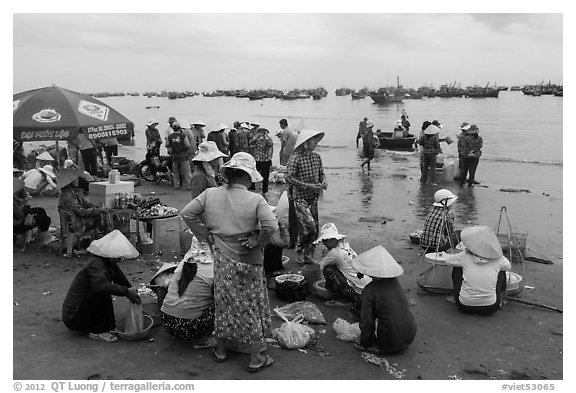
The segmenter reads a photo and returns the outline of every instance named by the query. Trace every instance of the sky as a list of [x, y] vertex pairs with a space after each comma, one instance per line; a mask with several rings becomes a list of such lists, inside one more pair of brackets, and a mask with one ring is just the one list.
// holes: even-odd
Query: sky
[[368, 88], [396, 85], [398, 77], [404, 87], [435, 86], [457, 83], [462, 86], [494, 84], [511, 86], [544, 82], [563, 84], [563, 13], [415, 13], [388, 13], [366, 12], [314, 13], [228, 13], [224, 14], [176, 12], [166, 6], [167, 13], [154, 12], [141, 14], [127, 13], [45, 13], [13, 12], [13, 93], [55, 84], [75, 91], [90, 92], [183, 90], [208, 91], [217, 89], [296, 88], [325, 87], [331, 91], [337, 87]]

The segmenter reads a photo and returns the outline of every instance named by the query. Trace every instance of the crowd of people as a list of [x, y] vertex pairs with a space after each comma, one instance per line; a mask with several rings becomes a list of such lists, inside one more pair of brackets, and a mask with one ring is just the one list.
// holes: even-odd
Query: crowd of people
[[[218, 185], [222, 184], [222, 179], [217, 170], [235, 154], [239, 152], [245, 152], [250, 154], [256, 159], [257, 169], [263, 178], [261, 191], [264, 196], [268, 192], [270, 173], [274, 151], [273, 147], [274, 143], [270, 135], [270, 131], [255, 120], [243, 122], [235, 121], [232, 128], [223, 123], [219, 122], [212, 126], [208, 132], [205, 131], [206, 124], [199, 119], [189, 124], [189, 128], [182, 127], [175, 117], [171, 116], [168, 121], [168, 126], [164, 133], [163, 140], [157, 127], [159, 122], [151, 118], [146, 125], [146, 146], [147, 150], [146, 159], [151, 166], [153, 171], [157, 171], [160, 165], [161, 144], [165, 144], [169, 160], [168, 165], [173, 176], [174, 187], [192, 190], [192, 170], [198, 166], [194, 161], [202, 142], [212, 142], [222, 155], [213, 164]], [[280, 148], [279, 157], [281, 165], [286, 166], [289, 158], [293, 153], [299, 133], [290, 127], [286, 119], [281, 119], [279, 123], [280, 129], [276, 134], [280, 141]], [[253, 184], [250, 189], [255, 189]]]
[[[398, 279], [404, 271], [383, 245], [358, 255], [335, 224], [328, 222], [320, 227], [318, 200], [328, 185], [320, 154], [314, 150], [324, 136], [323, 131], [291, 129], [286, 119], [280, 120], [280, 163], [286, 166], [287, 211], [280, 217], [265, 199], [273, 151], [273, 143], [268, 130], [256, 122], [235, 122], [233, 130], [219, 122], [205, 137], [203, 121], [195, 121], [185, 130], [172, 116], [163, 138], [157, 128], [158, 122], [150, 119], [145, 133], [148, 154], [157, 157], [164, 142], [171, 158], [176, 187], [183, 186], [191, 192], [191, 200], [179, 214], [193, 235], [191, 247], [170, 277], [161, 307], [163, 327], [173, 337], [192, 342], [196, 348], [212, 348], [215, 362], [225, 362], [232, 351], [248, 354], [247, 372], [259, 372], [275, 362], [267, 352], [267, 338], [271, 337], [271, 316], [266, 279], [282, 268], [282, 248], [296, 248], [301, 264], [318, 264], [329, 290], [350, 304], [351, 316], [358, 321], [361, 333], [355, 344], [358, 349], [378, 353], [394, 353], [407, 349], [417, 334], [417, 323], [410, 311], [407, 298]], [[74, 279], [64, 300], [61, 317], [69, 329], [86, 333], [90, 338], [109, 343], [117, 341], [112, 296], [125, 296], [133, 303], [140, 303], [141, 299], [118, 265], [120, 259], [137, 257], [138, 253], [127, 238], [117, 230], [111, 231], [106, 222], [106, 207], [93, 205], [85, 199], [80, 179], [90, 180], [90, 164], [84, 171], [67, 160], [57, 177], [49, 164], [24, 173], [14, 168], [14, 233], [29, 232], [36, 225], [45, 245], [54, 240], [49, 231], [50, 219], [43, 209], [26, 206], [26, 194], [54, 190], [59, 193], [59, 206], [77, 214], [82, 232], [101, 231], [86, 249], [93, 257]], [[453, 294], [457, 307], [464, 313], [490, 314], [501, 308], [506, 287], [506, 272], [511, 268], [493, 231], [485, 226], [469, 227], [456, 232], [451, 208], [457, 198], [448, 188], [435, 192], [434, 202], [423, 225], [420, 245], [425, 252], [451, 252], [445, 264], [452, 266]], [[474, 175], [483, 143], [476, 126], [463, 123], [458, 145], [463, 173], [460, 184], [464, 182], [469, 171], [469, 184], [474, 184]], [[439, 122], [424, 122], [419, 139], [422, 177], [434, 181], [435, 157], [440, 151]], [[357, 141], [362, 137], [364, 158], [361, 167], [369, 170], [378, 138], [373, 130], [374, 123], [365, 118], [360, 124]], [[327, 252], [317, 261], [314, 256], [317, 244], [323, 244]], [[78, 147], [85, 160], [92, 160], [93, 152], [85, 152], [81, 142]], [[408, 131], [407, 114], [398, 125]], [[262, 193], [255, 192], [255, 184], [262, 182]]]

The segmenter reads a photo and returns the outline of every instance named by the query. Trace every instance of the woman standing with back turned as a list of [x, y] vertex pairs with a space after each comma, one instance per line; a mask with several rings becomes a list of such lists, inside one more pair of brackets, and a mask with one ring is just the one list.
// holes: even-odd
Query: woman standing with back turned
[[199, 241], [207, 241], [212, 250], [214, 261], [215, 333], [217, 341], [214, 357], [215, 361], [222, 362], [227, 360], [229, 349], [250, 352], [250, 359], [247, 372], [257, 372], [273, 364], [273, 359], [264, 353], [266, 349], [266, 338], [271, 336], [271, 321], [268, 296], [263, 269], [263, 249], [278, 228], [278, 224], [269, 205], [261, 195], [247, 191], [251, 184], [263, 180], [257, 171], [254, 158], [248, 153], [236, 153], [219, 171], [227, 180], [228, 184], [217, 188], [208, 188], [183, 209], [181, 216]]

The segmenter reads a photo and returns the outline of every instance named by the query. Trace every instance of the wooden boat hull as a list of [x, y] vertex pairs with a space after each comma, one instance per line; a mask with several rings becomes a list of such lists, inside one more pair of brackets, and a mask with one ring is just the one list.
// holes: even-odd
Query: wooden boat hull
[[374, 103], [377, 104], [384, 104], [396, 102], [401, 102], [403, 101], [403, 97], [399, 96], [383, 95], [379, 94], [371, 94], [370, 96]]
[[379, 148], [383, 149], [406, 150], [414, 150], [414, 143], [417, 138], [413, 135], [409, 133], [407, 137], [397, 138], [393, 138], [391, 132], [386, 133], [382, 133], [382, 136], [379, 136], [379, 140], [380, 144]]

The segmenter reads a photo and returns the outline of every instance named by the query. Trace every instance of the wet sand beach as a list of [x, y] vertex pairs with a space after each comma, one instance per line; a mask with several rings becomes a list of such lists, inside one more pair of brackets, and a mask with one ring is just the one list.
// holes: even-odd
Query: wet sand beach
[[[409, 300], [418, 328], [416, 339], [404, 353], [383, 357], [405, 372], [403, 379], [416, 380], [563, 379], [563, 314], [510, 301], [502, 310], [488, 317], [466, 315], [459, 312], [454, 304], [446, 300], [448, 295], [429, 294], [417, 285], [417, 277], [427, 266], [417, 245], [410, 243], [408, 233], [421, 229], [435, 190], [447, 186], [459, 197], [454, 206], [457, 229], [476, 224], [496, 226], [501, 206], [506, 206], [513, 226], [520, 232], [529, 232], [527, 254], [551, 260], [554, 264], [547, 265], [526, 261], [524, 266], [513, 264], [513, 270], [522, 275], [527, 288], [521, 294], [522, 299], [563, 309], [562, 220], [562, 195], [534, 189], [529, 192], [505, 192], [490, 175], [490, 170], [481, 162], [478, 173], [479, 187], [461, 189], [456, 183], [420, 186], [417, 162], [412, 156], [381, 153], [373, 163], [371, 172], [361, 171], [359, 167], [330, 165], [326, 169], [329, 186], [319, 203], [320, 223], [334, 222], [341, 233], [347, 234], [352, 247], [358, 254], [377, 245], [384, 245], [404, 268], [405, 274], [399, 278]], [[174, 339], [160, 327], [154, 328], [147, 341], [104, 344], [72, 333], [61, 323], [61, 306], [68, 286], [88, 257], [66, 259], [58, 257], [56, 243], [49, 252], [34, 244], [26, 254], [14, 249], [13, 258], [13, 379], [112, 379], [161, 380], [186, 379], [210, 380], [223, 379], [301, 379], [324, 380], [355, 379], [359, 380], [394, 379], [387, 371], [365, 361], [352, 344], [336, 339], [332, 324], [337, 317], [352, 321], [346, 309], [325, 307], [324, 301], [311, 294], [308, 299], [320, 306], [328, 325], [313, 325], [318, 335], [318, 345], [305, 351], [285, 350], [270, 344], [268, 353], [276, 360], [273, 366], [255, 375], [245, 372], [247, 355], [232, 354], [226, 363], [214, 363], [210, 350], [195, 350], [188, 344]], [[133, 285], [147, 283], [161, 263], [180, 261], [177, 219], [165, 223], [161, 239], [163, 255], [151, 255], [151, 246], [145, 246], [140, 258], [122, 262], [122, 268]], [[182, 209], [189, 200], [189, 192], [174, 189], [166, 183], [159, 185], [144, 182], [134, 190], [146, 196], [153, 192], [167, 205]], [[32, 200], [33, 204], [46, 208], [55, 226], [59, 227], [56, 198], [39, 197]], [[300, 270], [294, 250], [284, 250], [290, 258], [285, 270], [293, 272]], [[272, 184], [268, 197], [269, 203], [276, 204], [284, 185]], [[125, 298], [115, 299], [117, 317], [126, 306]], [[270, 289], [271, 308], [283, 304]], [[273, 317], [273, 328], [280, 326], [282, 320]]]

